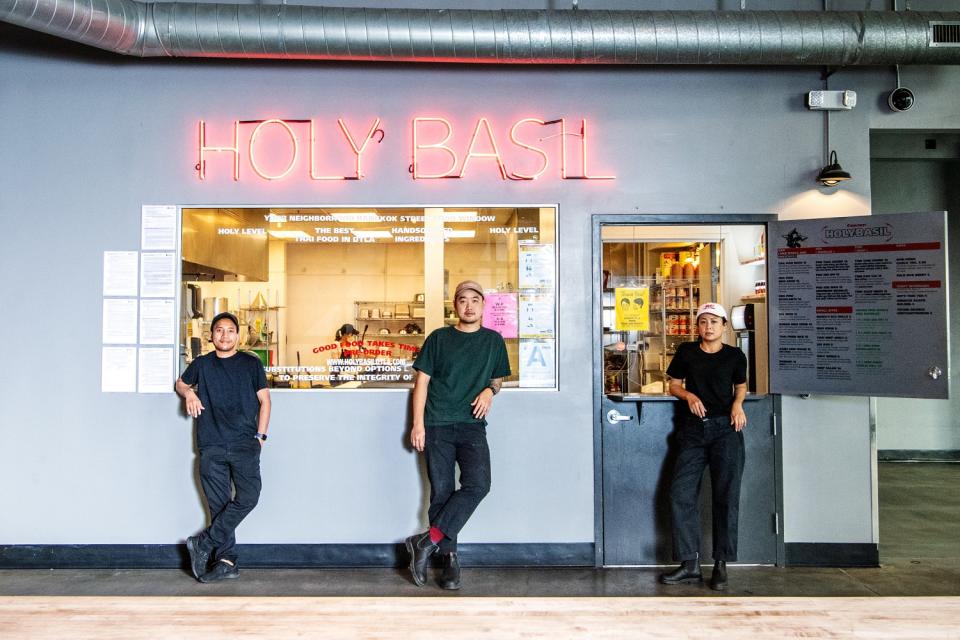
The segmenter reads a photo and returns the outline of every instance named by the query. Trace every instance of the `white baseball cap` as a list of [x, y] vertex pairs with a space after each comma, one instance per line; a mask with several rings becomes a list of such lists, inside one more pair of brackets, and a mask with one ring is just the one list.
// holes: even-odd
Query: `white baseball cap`
[[728, 317], [727, 314], [723, 306], [712, 302], [708, 302], [699, 306], [696, 315], [697, 320], [702, 314], [712, 314], [727, 321]]

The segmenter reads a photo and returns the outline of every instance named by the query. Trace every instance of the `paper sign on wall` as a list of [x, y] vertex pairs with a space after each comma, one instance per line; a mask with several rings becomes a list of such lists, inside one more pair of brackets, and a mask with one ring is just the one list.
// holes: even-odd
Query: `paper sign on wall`
[[516, 293], [489, 293], [485, 295], [482, 323], [483, 326], [494, 330], [501, 334], [503, 338], [518, 338], [518, 305]]
[[650, 331], [649, 302], [649, 287], [639, 287], [637, 288], [615, 288], [615, 295], [616, 315], [615, 322], [615, 329], [619, 331]]

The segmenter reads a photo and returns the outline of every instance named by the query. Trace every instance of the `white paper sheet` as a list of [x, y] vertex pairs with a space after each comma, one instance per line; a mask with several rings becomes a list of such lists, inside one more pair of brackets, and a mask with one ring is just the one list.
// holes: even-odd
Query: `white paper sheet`
[[103, 255], [103, 296], [136, 296], [138, 292], [138, 271], [139, 251], [105, 251]]
[[527, 388], [552, 388], [556, 386], [556, 369], [555, 340], [525, 340], [521, 339], [519, 347], [520, 387]]
[[161, 345], [173, 344], [175, 340], [175, 307], [173, 299], [145, 299], [140, 301], [140, 344]]
[[176, 293], [176, 280], [175, 253], [141, 253], [141, 298], [173, 298]]
[[137, 298], [103, 298], [102, 339], [103, 344], [137, 344]]
[[174, 349], [167, 347], [162, 348], [151, 347], [147, 348], [140, 348], [138, 354], [138, 383], [137, 388], [139, 393], [169, 393], [174, 391], [173, 360]]
[[102, 347], [102, 367], [101, 392], [136, 392], [136, 374], [137, 352], [136, 347]]
[[174, 250], [176, 246], [176, 207], [164, 205], [143, 205], [142, 209], [141, 222], [141, 250]]

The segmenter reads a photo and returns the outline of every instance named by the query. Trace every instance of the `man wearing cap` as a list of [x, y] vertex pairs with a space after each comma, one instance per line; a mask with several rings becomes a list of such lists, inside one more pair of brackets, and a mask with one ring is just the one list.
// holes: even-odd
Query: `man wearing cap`
[[[405, 544], [410, 556], [410, 568], [414, 582], [419, 586], [425, 585], [427, 565], [431, 555], [439, 550], [443, 558], [439, 585], [446, 589], [460, 589], [460, 568], [457, 553], [457, 535], [489, 490], [491, 478], [490, 456], [486, 436], [486, 417], [505, 377], [511, 375], [505, 344], [500, 334], [482, 326], [484, 295], [482, 287], [474, 281], [464, 281], [457, 285], [453, 301], [459, 323], [435, 330], [427, 338], [414, 364], [417, 374], [413, 395], [413, 423], [410, 443], [419, 452], [425, 452], [430, 485], [429, 530], [406, 538]], [[460, 467], [460, 489], [455, 486], [455, 464]]]
[[747, 423], [742, 404], [746, 396], [747, 362], [741, 350], [722, 343], [722, 335], [728, 318], [724, 308], [717, 303], [705, 303], [697, 309], [697, 329], [699, 341], [680, 344], [667, 370], [670, 393], [684, 403], [676, 437], [679, 450], [673, 473], [670, 495], [674, 557], [682, 563], [676, 570], [661, 576], [661, 582], [669, 585], [703, 581], [699, 559], [700, 541], [699, 492], [705, 466], [710, 467], [712, 489], [713, 545], [714, 570], [709, 585], [713, 590], [725, 590], [728, 584], [726, 562], [736, 560], [740, 486], [745, 456], [742, 430]]
[[194, 360], [176, 382], [176, 392], [185, 399], [187, 412], [197, 423], [196, 439], [200, 456], [199, 475], [211, 518], [210, 526], [186, 540], [193, 576], [204, 583], [239, 577], [235, 544], [235, 529], [257, 504], [261, 492], [260, 455], [267, 438], [271, 404], [265, 373], [260, 360], [253, 354], [238, 352], [239, 324], [235, 316], [227, 312], [216, 315], [211, 325], [211, 339], [215, 350]]

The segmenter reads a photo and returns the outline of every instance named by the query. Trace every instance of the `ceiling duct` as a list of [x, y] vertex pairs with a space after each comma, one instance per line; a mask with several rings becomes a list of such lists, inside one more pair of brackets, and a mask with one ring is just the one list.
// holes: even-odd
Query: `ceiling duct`
[[143, 57], [188, 57], [515, 64], [802, 65], [850, 66], [857, 65], [960, 64], [960, 48], [934, 45], [933, 25], [960, 21], [960, 12], [879, 12], [498, 10], [494, 11], [338, 8], [279, 4], [248, 5], [168, 2], [141, 3], [134, 0], [0, 0], [0, 20], [118, 53]]

